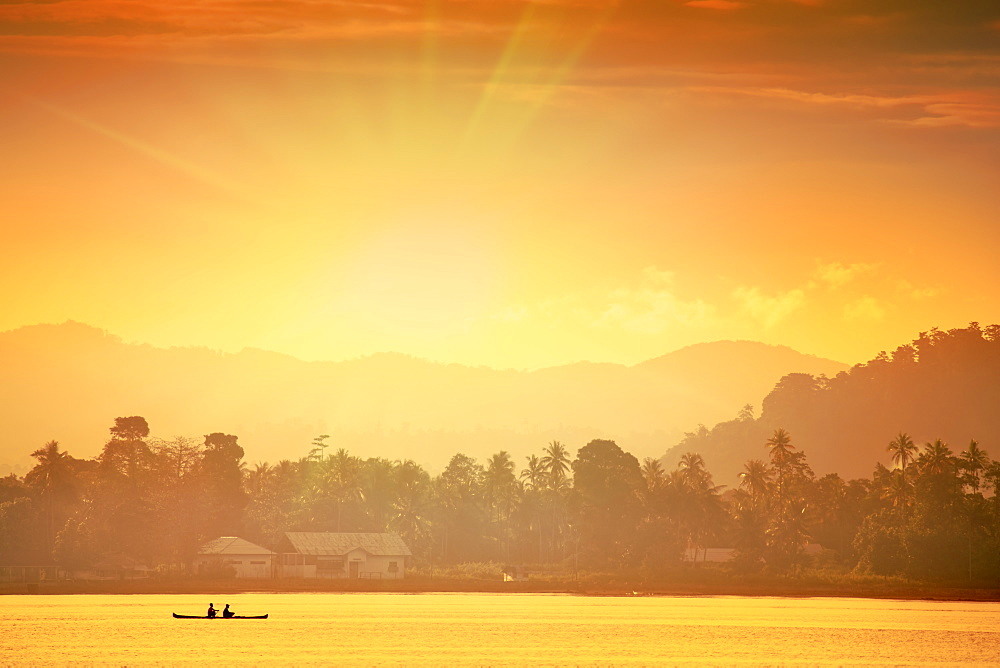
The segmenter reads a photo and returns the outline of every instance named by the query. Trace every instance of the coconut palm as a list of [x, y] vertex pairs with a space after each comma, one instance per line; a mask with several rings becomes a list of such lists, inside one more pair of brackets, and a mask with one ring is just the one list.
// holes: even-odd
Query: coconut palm
[[979, 492], [981, 481], [981, 475], [990, 463], [990, 459], [986, 452], [979, 447], [977, 441], [972, 440], [966, 450], [961, 453], [960, 458], [960, 462], [962, 467], [967, 473], [969, 484], [975, 494]]
[[252, 470], [246, 470], [244, 474], [244, 487], [251, 496], [262, 495], [267, 489], [271, 480], [274, 476], [274, 470], [268, 463], [258, 462]]
[[952, 452], [948, 446], [940, 438], [931, 443], [925, 444], [925, 449], [920, 458], [921, 467], [926, 474], [934, 475], [948, 473], [953, 471], [955, 462]]
[[701, 490], [706, 484], [706, 478], [710, 478], [710, 475], [706, 469], [704, 459], [700, 454], [689, 452], [681, 456], [678, 468], [682, 478], [687, 486], [694, 490]]
[[915, 458], [918, 448], [913, 442], [909, 435], [904, 432], [900, 432], [895, 439], [888, 444], [887, 450], [891, 455], [893, 464], [899, 466], [900, 474], [900, 479], [895, 491], [902, 493], [902, 505], [903, 511], [905, 514], [908, 503], [906, 472], [908, 466]]
[[49, 546], [53, 545], [55, 533], [55, 507], [60, 499], [65, 499], [73, 494], [74, 488], [73, 459], [66, 451], [60, 451], [58, 442], [53, 440], [48, 442], [41, 448], [30, 454], [39, 461], [34, 468], [25, 475], [25, 483], [40, 489], [46, 504], [47, 523], [47, 535]]
[[405, 492], [393, 505], [392, 514], [388, 524], [389, 528], [398, 533], [408, 544], [413, 545], [417, 544], [430, 534], [430, 522], [426, 515], [427, 503], [425, 496], [417, 487]]
[[499, 520], [501, 512], [505, 503], [509, 502], [516, 484], [515, 472], [515, 465], [506, 451], [501, 451], [490, 458], [487, 465], [484, 481], [488, 498], [497, 511], [497, 516]]
[[541, 463], [548, 475], [550, 487], [553, 489], [560, 489], [565, 485], [570, 467], [570, 463], [568, 451], [560, 442], [553, 440], [543, 451], [545, 454], [541, 460]]
[[360, 460], [350, 455], [345, 448], [341, 448], [324, 463], [325, 469], [322, 479], [322, 488], [321, 495], [333, 500], [336, 505], [336, 531], [340, 532], [342, 528], [343, 510], [346, 505], [363, 499], [363, 490], [360, 472]]
[[747, 493], [752, 507], [756, 508], [760, 506], [770, 487], [771, 481], [771, 473], [764, 461], [757, 459], [747, 460], [744, 466], [744, 471], [739, 474], [740, 482], [740, 488]]
[[654, 495], [666, 485], [666, 476], [661, 464], [658, 460], [648, 457], [644, 460], [641, 472], [646, 486], [646, 492], [650, 495]]
[[779, 428], [773, 434], [766, 444], [769, 449], [773, 468], [776, 475], [776, 481], [779, 509], [783, 508], [784, 504], [785, 482], [789, 469], [792, 452], [795, 448], [791, 443], [790, 436], [786, 430]]
[[372, 458], [360, 463], [360, 478], [365, 511], [371, 524], [372, 529], [380, 532], [385, 530], [392, 506], [398, 495], [396, 487], [395, 470], [393, 463], [388, 460], [380, 458]]
[[546, 474], [542, 461], [537, 455], [532, 455], [527, 458], [528, 466], [520, 472], [520, 478], [524, 483], [527, 490], [539, 490], [543, 485]]
[[72, 479], [71, 457], [68, 452], [60, 451], [58, 441], [53, 440], [48, 442], [41, 448], [30, 454], [39, 461], [25, 477], [25, 482], [42, 490], [47, 494], [52, 494], [69, 484]]
[[796, 449], [791, 443], [790, 435], [784, 428], [778, 428], [768, 440], [766, 444], [771, 451], [772, 460], [783, 460], [788, 458], [790, 451]]
[[893, 464], [898, 465], [903, 475], [903, 480], [905, 480], [906, 469], [908, 465], [915, 458], [918, 449], [908, 434], [900, 432], [896, 438], [888, 444], [887, 451], [891, 453]]
[[909, 494], [909, 488], [901, 470], [891, 472], [887, 486], [882, 489], [881, 497], [889, 501], [893, 507], [899, 509], [905, 513], [908, 504]]

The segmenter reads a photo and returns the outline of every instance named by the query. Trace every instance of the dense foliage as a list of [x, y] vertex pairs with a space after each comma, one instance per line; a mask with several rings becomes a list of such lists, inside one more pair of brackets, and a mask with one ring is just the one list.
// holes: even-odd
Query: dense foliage
[[1000, 355], [1000, 326], [971, 323], [969, 327], [944, 331], [936, 329], [921, 333], [910, 343], [831, 377], [794, 373], [783, 376], [763, 402], [759, 419], [744, 410], [736, 419], [690, 433], [664, 458], [675, 463], [685, 452], [700, 452], [721, 481], [735, 483], [741, 463], [753, 455], [775, 429], [783, 428], [794, 434], [797, 441], [808, 445], [813, 468], [823, 473], [836, 472], [850, 478], [868, 475], [873, 462], [883, 459], [885, 444], [903, 429], [922, 443], [939, 438], [952, 443], [966, 443], [973, 437], [985, 443], [1000, 442]]
[[[968, 582], [996, 586], [1000, 581], [1000, 467], [975, 440], [953, 447], [940, 438], [918, 445], [906, 431], [883, 440], [879, 454], [892, 468], [877, 462], [870, 476], [844, 480], [837, 473], [816, 476], [798, 433], [779, 426], [766, 432], [748, 405], [735, 420], [701, 432], [700, 438], [756, 439], [755, 455], [744, 462], [736, 485], [729, 489], [716, 485], [701, 453], [688, 451], [670, 472], [657, 460], [639, 461], [611, 440], [593, 440], [573, 456], [556, 440], [519, 465], [503, 450], [482, 463], [459, 453], [434, 477], [415, 462], [354, 457], [343, 447], [329, 453], [328, 435], [317, 436], [299, 460], [247, 465], [236, 435], [213, 433], [202, 438], [153, 439], [143, 417], [117, 417], [101, 454], [94, 460], [75, 459], [52, 440], [31, 454], [38, 462], [25, 476], [0, 478], [0, 566], [57, 564], [69, 569], [127, 567], [136, 563], [183, 573], [204, 540], [232, 534], [274, 549], [284, 531], [398, 532], [411, 547], [417, 564], [442, 566], [485, 561], [613, 570], [638, 569], [653, 575], [705, 557], [705, 547], [734, 547], [731, 569], [741, 572], [789, 573], [810, 565], [876, 575], [900, 575], [927, 581]], [[968, 387], [994, 398], [1000, 370], [993, 361], [1000, 346], [1000, 330], [973, 328], [925, 334], [913, 344], [831, 380], [787, 376], [765, 406], [765, 413], [795, 421], [811, 407], [855, 405], [862, 418], [882, 398], [867, 392], [871, 376], [898, 378], [895, 391], [913, 398], [927, 393], [926, 378], [935, 378], [950, 394]], [[941, 408], [973, 419], [984, 411], [950, 403]], [[851, 428], [852, 413], [840, 412], [842, 432]], [[925, 430], [924, 415], [905, 414]], [[972, 365], [981, 369], [971, 376], [955, 375]], [[990, 431], [992, 424], [976, 418], [972, 424]]]
[[406, 539], [419, 563], [443, 565], [479, 561], [583, 566], [602, 570], [639, 569], [654, 574], [698, 557], [703, 547], [735, 547], [732, 568], [745, 572], [790, 572], [819, 560], [824, 566], [884, 575], [897, 574], [930, 581], [971, 581], [995, 584], [1000, 570], [1000, 466], [974, 441], [957, 454], [940, 439], [918, 448], [904, 432], [886, 446], [894, 468], [877, 465], [871, 478], [844, 481], [836, 473], [817, 478], [789, 433], [779, 428], [761, 446], [761, 458], [746, 461], [737, 489], [716, 487], [699, 454], [688, 453], [671, 473], [649, 458], [642, 464], [610, 440], [592, 440], [572, 460], [563, 444], [553, 441], [519, 470], [506, 452], [496, 453], [485, 465], [458, 453], [439, 476], [431, 476], [414, 462], [354, 458], [344, 448], [328, 454], [324, 436], [316, 438], [311, 454], [299, 460], [247, 467], [235, 436], [215, 433], [198, 442], [192, 439], [153, 440], [142, 417], [118, 418], [101, 456], [92, 461], [74, 459], [53, 441], [33, 453], [39, 463], [22, 479], [12, 475], [0, 480], [0, 556], [3, 562], [57, 563], [69, 569], [124, 567], [139, 563], [183, 572], [202, 542], [220, 535], [238, 535], [273, 549], [283, 531], [395, 531]]

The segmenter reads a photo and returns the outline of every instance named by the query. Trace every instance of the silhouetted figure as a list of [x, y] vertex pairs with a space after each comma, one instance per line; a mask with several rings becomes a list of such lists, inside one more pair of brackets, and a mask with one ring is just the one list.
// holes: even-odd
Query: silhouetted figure
[[230, 610], [230, 606], [231, 605], [227, 604], [225, 606], [222, 614], [223, 618], [230, 618], [234, 616], [234, 613]]
[[208, 608], [207, 615], [208, 618], [215, 618], [217, 613], [217, 610], [213, 607], [213, 603], [210, 603]]

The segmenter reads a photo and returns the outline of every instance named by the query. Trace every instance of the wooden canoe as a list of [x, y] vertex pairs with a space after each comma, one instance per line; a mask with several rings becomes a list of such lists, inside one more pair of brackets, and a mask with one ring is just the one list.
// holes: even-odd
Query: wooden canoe
[[268, 615], [267, 614], [255, 616], [244, 616], [238, 615], [226, 618], [224, 618], [221, 614], [214, 617], [201, 616], [185, 615], [181, 615], [176, 613], [172, 613], [174, 618], [181, 619], [267, 619]]

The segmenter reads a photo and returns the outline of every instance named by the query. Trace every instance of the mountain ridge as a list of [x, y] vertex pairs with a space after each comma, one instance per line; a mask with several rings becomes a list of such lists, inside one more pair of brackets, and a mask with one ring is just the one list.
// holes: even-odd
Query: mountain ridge
[[481, 458], [505, 448], [520, 462], [529, 452], [536, 453], [550, 440], [561, 440], [574, 450], [593, 438], [612, 438], [639, 456], [657, 456], [695, 424], [716, 422], [735, 413], [744, 403], [759, 403], [780, 377], [790, 372], [835, 373], [848, 365], [759, 342], [721, 342], [697, 344], [633, 365], [586, 361], [532, 370], [503, 369], [438, 362], [391, 351], [339, 361], [300, 359], [284, 353], [249, 347], [233, 354], [199, 346], [156, 347], [149, 344], [124, 342], [119, 336], [84, 323], [70, 321], [60, 324], [30, 325], [0, 333], [0, 361], [8, 371], [0, 395], [3, 405], [17, 408], [4, 418], [9, 428], [0, 438], [0, 470], [23, 470], [33, 462], [27, 454], [53, 438], [76, 456], [96, 456], [115, 417], [134, 414], [146, 416], [154, 436], [169, 437], [222, 431], [238, 435], [250, 461], [303, 457], [316, 434], [331, 434], [331, 444], [365, 457], [409, 458], [438, 469], [457, 451]]

